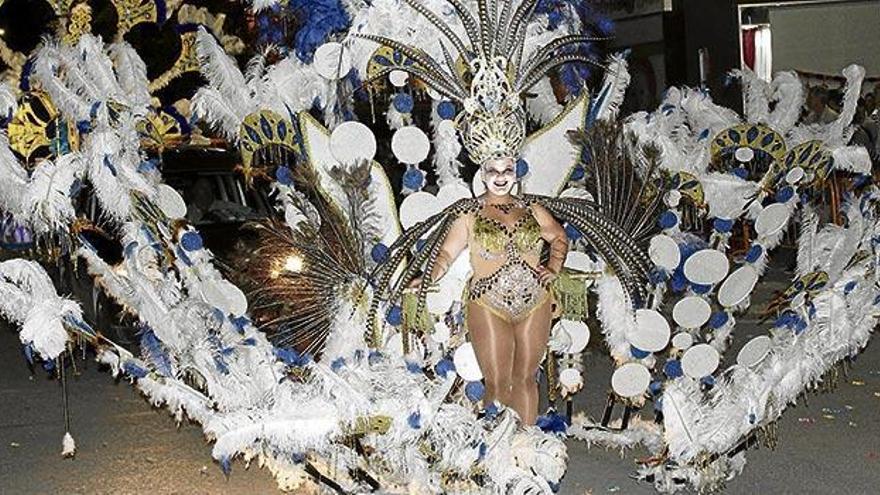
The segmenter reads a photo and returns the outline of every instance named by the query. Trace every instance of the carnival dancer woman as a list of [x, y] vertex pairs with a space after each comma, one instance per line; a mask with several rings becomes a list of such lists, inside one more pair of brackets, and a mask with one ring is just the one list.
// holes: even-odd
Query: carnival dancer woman
[[[462, 200], [405, 232], [389, 249], [389, 256], [372, 274], [375, 289], [372, 307], [374, 316], [383, 301], [397, 301], [408, 287], [418, 287], [420, 312], [429, 286], [441, 278], [464, 248], [469, 248], [472, 277], [468, 284], [465, 304], [467, 330], [486, 382], [485, 404], [496, 400], [514, 409], [525, 424], [533, 424], [537, 416], [538, 400], [536, 372], [547, 345], [552, 314], [550, 284], [563, 266], [569, 246], [566, 233], [557, 219], [569, 223], [617, 274], [634, 305], [644, 300], [650, 263], [642, 247], [652, 227], [647, 220], [651, 208], [643, 208], [642, 195], [646, 189], [636, 186], [635, 177], [626, 177], [627, 188], [609, 186], [623, 183], [605, 173], [616, 173], [614, 160], [591, 159], [594, 201], [523, 194], [514, 167], [526, 137], [526, 116], [522, 95], [552, 69], [565, 62], [595, 63], [580, 54], [558, 53], [567, 46], [596, 40], [582, 35], [564, 36], [545, 45], [523, 62], [525, 31], [536, 0], [523, 0], [515, 10], [511, 2], [479, 0], [478, 20], [457, 0], [450, 0], [467, 34], [469, 46], [435, 14], [415, 0], [404, 0], [441, 31], [469, 67], [462, 74], [443, 44], [446, 68], [423, 51], [385, 37], [362, 33], [357, 36], [385, 45], [409, 57], [415, 63], [389, 67], [380, 76], [392, 70], [405, 70], [463, 107], [456, 119], [456, 128], [471, 161], [479, 165], [486, 192], [476, 198]], [[607, 145], [622, 149], [615, 137]]]

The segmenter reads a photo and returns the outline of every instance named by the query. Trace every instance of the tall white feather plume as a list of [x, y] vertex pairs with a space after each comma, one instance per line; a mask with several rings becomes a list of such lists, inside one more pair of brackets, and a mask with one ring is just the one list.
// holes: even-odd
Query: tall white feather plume
[[735, 69], [730, 73], [742, 81], [744, 101], [744, 114], [748, 122], [757, 123], [767, 123], [769, 118], [769, 102], [768, 98], [770, 90], [769, 84], [760, 78], [750, 69], [746, 68], [742, 69]]
[[800, 117], [804, 96], [802, 83], [794, 71], [777, 72], [771, 83], [772, 99], [775, 103], [775, 108], [770, 112], [767, 123], [770, 127], [784, 135], [795, 126]]
[[613, 120], [617, 117], [627, 89], [631, 81], [631, 77], [628, 68], [628, 64], [625, 58], [625, 54], [619, 53], [610, 55], [607, 64], [608, 66], [599, 95], [603, 98], [602, 102], [597, 114], [597, 118], [604, 120]]
[[197, 36], [197, 50], [199, 59], [201, 63], [201, 72], [209, 82], [210, 86], [216, 89], [226, 100], [226, 105], [241, 120], [257, 109], [250, 90], [244, 76], [233, 58], [226, 54], [215, 38], [204, 27], [200, 27]]
[[112, 60], [105, 54], [102, 39], [89, 34], [83, 34], [77, 44], [76, 49], [82, 61], [84, 71], [98, 92], [91, 95], [94, 100], [107, 100], [111, 99], [125, 101], [125, 94], [118, 82], [114, 69]]
[[531, 91], [537, 95], [533, 98], [526, 99], [526, 108], [531, 119], [542, 125], [550, 122], [563, 110], [563, 106], [558, 103], [555, 96], [550, 82], [549, 77], [544, 77], [532, 87]]
[[4, 210], [15, 215], [23, 215], [22, 200], [28, 178], [27, 171], [23, 168], [9, 146], [8, 138], [4, 132], [0, 131], [0, 206]]
[[237, 111], [217, 89], [209, 87], [200, 87], [191, 100], [193, 115], [206, 122], [215, 130], [220, 132], [229, 142], [237, 142], [239, 129], [243, 119], [238, 116]]
[[33, 71], [33, 76], [40, 84], [42, 89], [49, 94], [54, 104], [65, 114], [77, 121], [88, 120], [91, 105], [87, 98], [89, 92], [82, 88], [78, 90], [68, 87], [67, 81], [60, 78], [55, 71], [61, 68], [70, 69], [70, 78], [75, 72], [80, 80], [82, 75], [76, 65], [68, 63], [69, 51], [49, 41], [37, 50]]
[[0, 313], [21, 327], [19, 336], [22, 343], [31, 345], [35, 351], [44, 359], [53, 360], [65, 350], [68, 339], [68, 334], [62, 323], [63, 317], [68, 316], [81, 320], [82, 316], [81, 310], [75, 302], [58, 296], [48, 275], [38, 263], [21, 259], [14, 259], [0, 263]]
[[858, 65], [853, 64], [846, 67], [843, 71], [846, 81], [843, 99], [843, 104], [838, 118], [830, 124], [829, 133], [826, 140], [826, 146], [832, 147], [837, 146], [843, 146], [848, 143], [852, 133], [850, 125], [854, 116], [861, 92], [861, 88], [865, 75], [865, 69]]
[[145, 63], [133, 48], [126, 41], [119, 41], [109, 46], [110, 53], [113, 59], [118, 82], [128, 100], [130, 106], [146, 110], [150, 103], [149, 80], [147, 76]]
[[71, 188], [81, 171], [80, 156], [72, 153], [61, 156], [54, 162], [47, 160], [41, 162], [32, 173], [27, 188], [24, 200], [25, 214], [37, 233], [42, 234], [59, 231], [68, 227], [75, 217], [76, 213], [70, 196]]

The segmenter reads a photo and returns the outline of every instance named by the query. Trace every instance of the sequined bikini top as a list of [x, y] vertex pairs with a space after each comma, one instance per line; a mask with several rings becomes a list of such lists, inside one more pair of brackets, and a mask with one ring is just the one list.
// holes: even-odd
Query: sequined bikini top
[[531, 210], [520, 218], [510, 227], [500, 221], [485, 216], [478, 212], [475, 216], [473, 232], [474, 238], [485, 252], [492, 254], [502, 254], [509, 245], [519, 253], [525, 253], [532, 252], [540, 248], [541, 236], [541, 229]]

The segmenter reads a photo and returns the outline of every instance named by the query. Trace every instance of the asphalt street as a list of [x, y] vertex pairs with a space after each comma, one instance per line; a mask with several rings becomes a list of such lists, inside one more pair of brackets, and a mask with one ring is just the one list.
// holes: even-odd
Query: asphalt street
[[[22, 356], [16, 334], [4, 326], [0, 327], [0, 494], [230, 494], [279, 493], [269, 472], [237, 461], [228, 479], [210, 457], [211, 447], [196, 424], [178, 424], [165, 410], [152, 408], [126, 380], [116, 381], [93, 362], [77, 361], [78, 373], [70, 379], [71, 422], [78, 449], [75, 459], [63, 459], [60, 454], [63, 432], [60, 385], [39, 368], [32, 374]], [[880, 344], [875, 341], [855, 361], [835, 392], [809, 396], [787, 411], [779, 422], [779, 445], [772, 451], [762, 447], [748, 451], [745, 472], [728, 484], [724, 494], [859, 494], [880, 493]], [[610, 451], [569, 440], [570, 465], [559, 491], [563, 494], [654, 494], [651, 486], [630, 479], [635, 459], [646, 454], [639, 451]], [[574, 410], [600, 417], [611, 372], [611, 361], [597, 344], [585, 355], [587, 389], [578, 396]], [[760, 332], [752, 315], [739, 316], [736, 337], [738, 346]], [[786, 273], [772, 270], [761, 293], [785, 287]], [[752, 307], [760, 308], [763, 302], [757, 297]]]

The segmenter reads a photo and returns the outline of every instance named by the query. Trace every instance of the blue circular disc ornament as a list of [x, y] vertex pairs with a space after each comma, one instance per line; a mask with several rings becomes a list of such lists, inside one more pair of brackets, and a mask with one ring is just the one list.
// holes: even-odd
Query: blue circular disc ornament
[[576, 166], [572, 171], [570, 176], [570, 180], [574, 181], [578, 181], [584, 178], [585, 174], [585, 169], [581, 166]]
[[276, 178], [281, 184], [290, 186], [289, 185], [293, 184], [293, 179], [292, 170], [285, 166], [280, 166], [276, 168], [275, 174]]
[[757, 244], [751, 246], [747, 253], [745, 257], [745, 261], [749, 263], [753, 263], [757, 261], [763, 253], [763, 249], [761, 245]]
[[678, 222], [678, 217], [673, 211], [667, 210], [661, 215], [658, 221], [659, 226], [664, 229], [668, 229], [674, 227]]
[[794, 189], [790, 186], [785, 186], [779, 190], [776, 194], [776, 200], [780, 203], [785, 203], [791, 199], [794, 195]]
[[190, 231], [183, 234], [180, 241], [181, 245], [185, 250], [190, 251], [195, 251], [203, 248], [203, 238], [196, 232]]
[[664, 372], [669, 378], [677, 378], [683, 376], [683, 372], [680, 360], [670, 360], [665, 363], [663, 370]]
[[398, 112], [405, 113], [411, 113], [414, 107], [414, 101], [411, 95], [404, 93], [399, 93], [394, 96], [393, 103], [394, 107]]
[[731, 231], [734, 224], [734, 222], [732, 219], [722, 218], [718, 217], [713, 222], [713, 227], [717, 232], [722, 233], [726, 233]]
[[407, 188], [411, 190], [420, 190], [423, 185], [425, 176], [423, 172], [419, 168], [412, 167], [405, 172], [403, 176], [403, 185]]
[[484, 395], [485, 391], [485, 387], [482, 382], [478, 381], [473, 381], [468, 383], [465, 388], [465, 394], [468, 399], [473, 402], [479, 401]]
[[442, 119], [449, 120], [453, 118], [456, 113], [456, 109], [454, 103], [448, 100], [444, 100], [438, 104], [437, 109], [437, 113]]
[[710, 317], [709, 322], [709, 326], [714, 329], [720, 328], [729, 321], [729, 317], [728, 313], [724, 312], [716, 312]]
[[521, 178], [529, 173], [529, 164], [525, 159], [521, 158], [516, 161], [516, 174], [517, 178]]
[[639, 349], [632, 345], [630, 351], [632, 356], [638, 359], [643, 359], [647, 357], [651, 354], [650, 352]]
[[387, 246], [382, 243], [377, 243], [371, 250], [371, 257], [375, 263], [382, 263], [386, 261], [388, 257], [389, 250]]
[[386, 316], [386, 321], [390, 324], [394, 326], [399, 326], [402, 322], [402, 309], [399, 305], [395, 305], [390, 308]]

